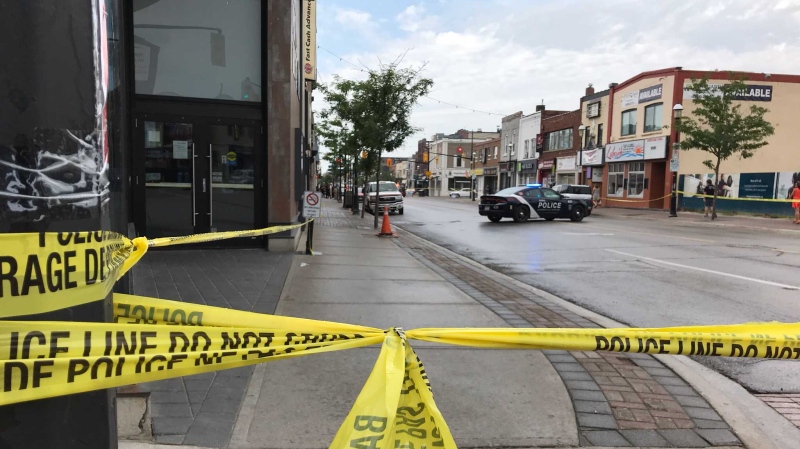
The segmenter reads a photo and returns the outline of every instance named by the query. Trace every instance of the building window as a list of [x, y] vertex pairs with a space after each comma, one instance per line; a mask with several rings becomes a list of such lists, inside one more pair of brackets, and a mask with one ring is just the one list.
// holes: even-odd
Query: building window
[[567, 129], [551, 132], [547, 134], [547, 150], [560, 150], [573, 148], [573, 128], [567, 128]]
[[456, 167], [462, 167], [462, 157], [460, 154], [456, 156], [455, 161]]
[[597, 134], [596, 143], [597, 147], [601, 147], [602, 146], [603, 138], [604, 138], [603, 131], [603, 124], [598, 124], [597, 127]]
[[595, 118], [600, 116], [600, 102], [594, 102], [596, 103], [592, 103], [587, 106], [587, 118]]
[[624, 163], [610, 163], [608, 166], [608, 177], [607, 196], [623, 196], [624, 188]]
[[[133, 52], [135, 56], [135, 94], [251, 102], [260, 102], [262, 97], [261, 82], [261, 2], [256, 0], [221, 2], [213, 0], [197, 0], [190, 2], [179, 0], [162, 0], [158, 1], [136, 1], [133, 17]], [[297, 70], [292, 73], [299, 78], [303, 78], [297, 60]], [[301, 48], [297, 46], [295, 55], [299, 57]]]
[[650, 105], [645, 108], [645, 116], [644, 131], [645, 133], [658, 131], [662, 128], [663, 103], [659, 103], [657, 104]]
[[624, 136], [634, 135], [636, 132], [636, 110], [635, 109], [622, 112], [622, 121], [621, 119], [622, 126], [621, 131], [621, 135]]
[[515, 147], [516, 137], [515, 133], [512, 133], [512, 139], [510, 143], [511, 149], [511, 154], [512, 156], [515, 155]]
[[643, 197], [645, 170], [645, 162], [630, 162], [628, 169], [628, 197]]
[[529, 140], [525, 140], [524, 143], [524, 151], [525, 149], [524, 157], [526, 160], [529, 156]]
[[496, 159], [498, 156], [498, 148], [496, 145], [494, 148], [494, 158]]

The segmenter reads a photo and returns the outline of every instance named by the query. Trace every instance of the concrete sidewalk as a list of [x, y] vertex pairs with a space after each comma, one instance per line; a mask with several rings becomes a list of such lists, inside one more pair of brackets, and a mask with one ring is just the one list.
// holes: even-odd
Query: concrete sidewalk
[[[278, 314], [367, 325], [382, 328], [400, 326], [407, 329], [422, 327], [508, 327], [500, 317], [465, 294], [404, 251], [391, 239], [377, 239], [374, 231], [349, 227], [336, 228], [319, 226], [315, 230], [315, 249], [323, 255], [296, 257], [277, 310]], [[416, 342], [415, 347], [427, 370], [440, 408], [460, 447], [512, 446], [517, 447], [556, 446], [575, 446], [579, 444], [575, 415], [568, 393], [557, 372], [540, 351], [515, 352], [440, 346]], [[379, 348], [375, 347], [286, 360], [257, 367], [231, 441], [231, 448], [323, 448], [329, 445], [361, 389], [377, 357]]]
[[714, 220], [704, 217], [702, 213], [683, 211], [678, 212], [678, 217], [669, 217], [669, 211], [646, 209], [631, 209], [611, 207], [600, 207], [593, 210], [592, 217], [600, 217], [610, 219], [633, 220], [669, 220], [669, 223], [679, 226], [691, 227], [702, 226], [709, 227], [736, 228], [753, 231], [781, 233], [800, 236], [800, 225], [793, 224], [793, 218], [772, 218], [742, 215], [731, 215], [718, 213], [718, 218]]
[[[696, 364], [683, 357], [659, 358], [637, 354], [491, 350], [444, 346], [421, 342], [412, 342], [427, 370], [436, 401], [460, 447], [673, 447], [742, 447], [739, 437], [752, 448], [784, 448], [784, 442], [800, 440], [798, 429], [734, 383], [713, 372], [698, 371]], [[275, 314], [384, 327], [610, 327], [618, 324], [500, 274], [401, 230], [399, 239], [375, 237], [370, 214], [361, 219], [332, 200], [324, 200], [323, 215], [317, 222], [314, 239], [315, 256], [294, 256]], [[182, 444], [239, 449], [327, 448], [349, 411], [375, 363], [380, 348], [374, 347], [288, 359], [254, 367], [235, 419], [216, 438], [183, 440]], [[121, 449], [157, 448], [146, 443], [123, 442]]]

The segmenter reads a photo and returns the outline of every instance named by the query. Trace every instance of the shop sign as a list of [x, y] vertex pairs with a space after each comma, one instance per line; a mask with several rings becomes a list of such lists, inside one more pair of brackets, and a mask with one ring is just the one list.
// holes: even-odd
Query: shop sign
[[649, 87], [640, 90], [638, 94], [638, 103], [640, 104], [656, 100], [661, 99], [662, 95], [662, 84]]
[[[743, 90], [734, 95], [733, 100], [742, 101], [762, 101], [769, 102], [772, 100], [773, 86], [769, 85], [753, 85], [747, 84]], [[684, 85], [683, 98], [686, 99], [694, 99], [694, 91], [690, 88], [690, 84]], [[717, 96], [721, 95], [718, 89], [723, 84], [709, 84], [709, 88], [716, 93]]]
[[645, 139], [644, 144], [644, 159], [648, 160], [657, 159], [661, 159], [666, 158], [667, 140], [667, 136], [662, 136], [660, 137], [656, 137]]
[[617, 143], [607, 144], [605, 148], [605, 159], [607, 163], [628, 161], [635, 160], [644, 160], [644, 140], [634, 140], [636, 141], [621, 142]]
[[505, 162], [501, 162], [499, 166], [499, 172], [502, 173], [506, 173], [510, 171], [509, 168], [509, 163]]
[[743, 173], [739, 175], [739, 181], [738, 198], [749, 198], [772, 199], [775, 192], [775, 181], [776, 177], [775, 173]]
[[576, 159], [575, 155], [570, 157], [558, 158], [557, 161], [557, 172], [568, 171], [574, 171], [576, 168]]
[[592, 182], [602, 182], [603, 180], [603, 167], [595, 167], [592, 169], [591, 178]]
[[554, 160], [550, 159], [548, 160], [540, 161], [539, 164], [539, 169], [542, 170], [550, 169], [554, 167]]
[[594, 149], [581, 151], [581, 166], [598, 166], [603, 165], [603, 148], [596, 148]]
[[532, 172], [536, 171], [536, 160], [526, 160], [528, 161], [524, 161], [520, 162], [520, 171], [523, 172]]
[[489, 168], [484, 168], [483, 171], [484, 176], [496, 176], [498, 172], [498, 168], [496, 167], [493, 167]]
[[621, 102], [621, 106], [624, 108], [632, 106], [638, 104], [639, 91], [634, 91], [624, 95]]

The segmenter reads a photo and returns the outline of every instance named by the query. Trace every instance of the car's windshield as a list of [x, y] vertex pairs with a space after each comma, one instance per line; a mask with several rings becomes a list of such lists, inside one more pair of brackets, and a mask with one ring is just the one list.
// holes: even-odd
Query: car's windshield
[[500, 196], [505, 196], [517, 194], [525, 188], [522, 187], [510, 187], [512, 188], [507, 188], [499, 191], [494, 194]]
[[[397, 191], [397, 187], [395, 183], [390, 181], [380, 181], [380, 192], [389, 191]], [[376, 184], [377, 183], [373, 182], [369, 184], [369, 191], [373, 193], [376, 189]]]

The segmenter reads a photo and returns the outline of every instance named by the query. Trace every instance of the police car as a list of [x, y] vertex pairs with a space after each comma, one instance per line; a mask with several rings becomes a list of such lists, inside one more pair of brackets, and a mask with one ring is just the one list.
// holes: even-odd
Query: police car
[[485, 195], [480, 198], [479, 212], [480, 216], [487, 216], [491, 222], [498, 222], [503, 218], [512, 218], [516, 222], [524, 222], [531, 218], [543, 218], [549, 221], [559, 218], [569, 219], [574, 222], [580, 222], [591, 210], [591, 200], [575, 199], [567, 198], [549, 188], [544, 188], [539, 184], [529, 184], [529, 185], [507, 188], [490, 195]]

